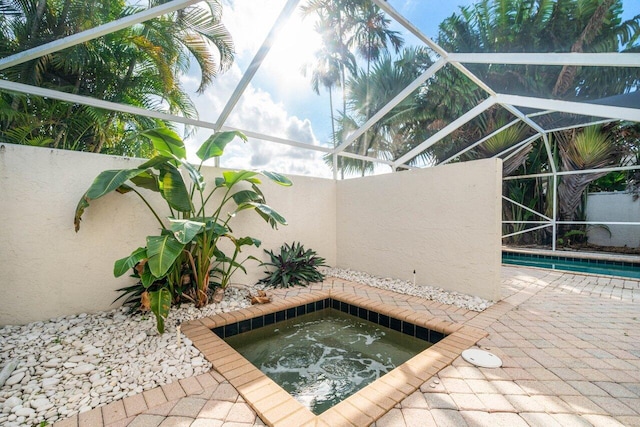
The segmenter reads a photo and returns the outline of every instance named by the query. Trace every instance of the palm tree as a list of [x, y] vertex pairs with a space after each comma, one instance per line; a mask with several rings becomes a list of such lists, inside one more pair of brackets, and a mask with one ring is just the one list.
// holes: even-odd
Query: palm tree
[[[515, 144], [522, 141], [531, 134], [531, 129], [522, 122], [519, 122], [494, 135], [473, 150], [470, 157], [481, 158], [490, 158], [504, 151]], [[516, 155], [503, 162], [503, 175], [508, 176], [524, 164], [533, 148], [530, 144], [527, 148], [520, 150]], [[490, 121], [482, 121], [479, 127], [482, 135], [487, 135], [500, 128], [506, 125], [507, 121], [498, 113], [503, 110], [494, 110], [490, 116]]]
[[[324, 55], [331, 56], [331, 62], [337, 62], [340, 72], [339, 86], [344, 89], [346, 80], [348, 75], [353, 75], [356, 71], [356, 62], [355, 57], [349, 49], [347, 41], [347, 35], [349, 32], [348, 22], [351, 21], [357, 6], [361, 0], [309, 0], [306, 5], [300, 7], [303, 17], [307, 17], [315, 14], [319, 19], [315, 26], [315, 30], [321, 35], [323, 46]], [[342, 112], [346, 111], [346, 95], [343, 90], [343, 105]]]
[[[196, 118], [195, 106], [180, 85], [179, 76], [187, 70], [193, 58], [200, 67], [201, 82], [198, 90], [201, 92], [211, 85], [217, 73], [226, 70], [233, 62], [233, 45], [228, 33], [220, 21], [221, 7], [218, 1], [210, 0], [203, 5], [187, 8], [23, 64], [1, 71], [0, 76], [9, 80], [105, 99], [157, 111], [164, 111]], [[162, 125], [158, 120], [30, 96], [1, 93], [0, 98], [0, 134], [11, 142], [33, 144], [88, 151], [135, 155], [149, 154], [150, 147], [137, 145], [129, 136], [139, 130]], [[0, 34], [0, 56], [6, 56], [141, 11], [140, 7], [128, 6], [120, 0], [87, 3], [77, 0], [0, 0], [2, 10], [11, 10], [11, 14], [2, 15], [7, 25]], [[150, 7], [159, 3], [152, 1]]]
[[[363, 0], [357, 9], [350, 23], [352, 34], [347, 44], [355, 49], [358, 54], [366, 61], [366, 76], [369, 77], [371, 73], [371, 66], [372, 62], [377, 60], [383, 53], [388, 51], [389, 43], [394, 49], [397, 55], [404, 42], [398, 32], [389, 29], [390, 20], [385, 15], [383, 11], [375, 4], [369, 0]], [[367, 79], [366, 89], [365, 112], [366, 119], [369, 119], [375, 110], [371, 105], [373, 100]], [[368, 150], [370, 145], [375, 144], [373, 140], [369, 141], [370, 132], [363, 134], [364, 139], [361, 145], [361, 150], [360, 154], [365, 155]]]
[[[618, 148], [612, 141], [609, 133], [603, 133], [601, 126], [590, 126], [580, 130], [573, 130], [554, 134], [559, 140], [559, 152], [564, 171], [575, 171], [600, 168], [613, 165], [618, 161], [620, 156]], [[558, 187], [558, 200], [561, 219], [571, 221], [576, 219], [576, 213], [581, 203], [582, 195], [592, 181], [607, 174], [606, 171], [597, 173], [568, 175], [563, 176]]]
[[[339, 32], [332, 24], [333, 19], [328, 16], [326, 10], [322, 9], [316, 10], [318, 20], [314, 23], [315, 31], [321, 35], [322, 44], [321, 48], [314, 53], [316, 61], [314, 64], [307, 64], [303, 67], [302, 72], [305, 77], [310, 71], [311, 75], [311, 87], [319, 96], [321, 87], [325, 88], [329, 94], [329, 102], [330, 116], [332, 131], [333, 146], [336, 147], [338, 140], [334, 137], [337, 136], [335, 125], [336, 121], [334, 112], [333, 91], [335, 87], [343, 87], [342, 79], [345, 75], [345, 68], [351, 72], [355, 69], [355, 58], [344, 46], [341, 42], [341, 38]], [[343, 112], [346, 107], [346, 99], [343, 92]], [[341, 164], [343, 159], [339, 158], [339, 169], [342, 170]]]
[[[473, 5], [461, 8], [459, 14], [454, 14], [440, 24], [437, 42], [446, 50], [452, 52], [620, 52], [637, 50], [640, 25], [640, 14], [624, 22], [620, 18], [622, 14], [622, 0], [547, 0], [543, 1], [521, 0], [481, 0]], [[569, 72], [571, 67], [565, 67], [561, 70], [552, 66], [520, 66], [492, 64], [488, 65], [469, 65], [470, 69], [498, 92], [544, 97], [581, 98], [595, 98], [622, 93], [639, 84], [637, 74], [630, 69], [611, 67], [582, 67]]]
[[[320, 17], [319, 24], [316, 29], [323, 37], [324, 46], [320, 54], [324, 63], [328, 60], [337, 65], [340, 71], [340, 85], [343, 89], [343, 106], [341, 116], [338, 120], [344, 128], [337, 131], [333, 129], [334, 146], [340, 137], [346, 135], [347, 123], [354, 127], [359, 122], [357, 118], [351, 118], [347, 115], [349, 94], [347, 92], [348, 80], [359, 78], [355, 57], [351, 51], [356, 52], [366, 63], [365, 71], [360, 70], [367, 76], [371, 73], [371, 66], [391, 45], [397, 54], [403, 43], [403, 41], [398, 32], [389, 29], [390, 21], [384, 14], [380, 8], [369, 0], [310, 0], [302, 9], [303, 15], [308, 16], [315, 13]], [[365, 135], [359, 149], [359, 154], [364, 154], [369, 150], [371, 142], [366, 142], [369, 137]], [[367, 110], [365, 117], [370, 117], [373, 109], [368, 105], [372, 102], [368, 101], [364, 104]], [[344, 157], [340, 162], [349, 162]], [[365, 164], [358, 160], [355, 164]], [[352, 161], [347, 169], [352, 169]], [[340, 167], [344, 174], [345, 168]], [[334, 79], [332, 87], [336, 84]]]
[[367, 75], [369, 75], [370, 67], [372, 62], [377, 60], [383, 53], [388, 51], [389, 45], [394, 48], [396, 55], [400, 50], [404, 42], [398, 31], [389, 30], [390, 21], [379, 7], [369, 0], [362, 0], [354, 15], [350, 18], [349, 27], [351, 31], [351, 36], [348, 41], [348, 45], [356, 50], [356, 51], [366, 62]]
[[[310, 68], [312, 69], [311, 82], [313, 90], [318, 94], [320, 85], [324, 86], [329, 91], [331, 126], [332, 124], [332, 143], [335, 148], [338, 144], [337, 133], [335, 127], [336, 120], [334, 112], [333, 99], [333, 88], [338, 87], [342, 88], [342, 115], [346, 110], [347, 104], [346, 94], [344, 90], [347, 74], [352, 75], [356, 72], [356, 58], [349, 50], [346, 41], [345, 17], [352, 14], [357, 0], [311, 0], [300, 8], [304, 18], [315, 14], [318, 19], [314, 25], [315, 31], [321, 35], [322, 47], [315, 53], [316, 59], [315, 66], [309, 65], [302, 71], [305, 76]], [[345, 168], [342, 166], [344, 159], [338, 157], [338, 167], [344, 179]], [[328, 163], [333, 167], [333, 160]]]
[[[416, 118], [413, 127], [415, 131], [414, 139], [418, 144], [429, 138], [448, 124], [482, 101], [487, 96], [471, 80], [456, 69], [447, 65], [434, 76], [427, 80], [418, 93], [418, 100], [420, 116]], [[457, 130], [408, 162], [412, 165], [427, 164], [436, 164], [449, 158], [467, 146], [471, 140], [475, 140], [481, 137], [480, 130], [482, 123], [477, 119], [465, 126]]]

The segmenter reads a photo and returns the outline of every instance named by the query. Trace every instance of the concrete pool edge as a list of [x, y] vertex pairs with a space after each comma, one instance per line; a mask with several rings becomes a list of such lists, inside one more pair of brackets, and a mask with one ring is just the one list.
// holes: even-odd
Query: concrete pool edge
[[[309, 293], [235, 311], [208, 317], [184, 323], [181, 328], [185, 334], [212, 364], [214, 369], [229, 381], [266, 424], [271, 426], [288, 425], [369, 425], [389, 411], [399, 402], [419, 388], [426, 381], [457, 358], [462, 351], [472, 346], [488, 334], [484, 331], [468, 326], [447, 321], [408, 309], [393, 307], [354, 294], [328, 289]], [[254, 366], [213, 332], [214, 328], [314, 302], [327, 298], [332, 298], [380, 313], [446, 334], [446, 337], [393, 370], [318, 416], [315, 415]]]

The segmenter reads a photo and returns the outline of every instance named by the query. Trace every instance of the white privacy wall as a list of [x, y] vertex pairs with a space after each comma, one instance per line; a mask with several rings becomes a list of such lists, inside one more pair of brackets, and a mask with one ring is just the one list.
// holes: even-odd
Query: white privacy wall
[[[158, 233], [159, 225], [138, 197], [131, 193], [124, 195], [113, 193], [93, 202], [85, 212], [79, 233], [74, 232], [73, 218], [77, 202], [100, 171], [137, 167], [143, 160], [7, 144], [0, 144], [0, 314], [0, 325], [26, 323], [65, 315], [104, 310], [115, 307], [110, 303], [119, 295], [115, 289], [134, 283], [130, 277], [113, 278], [113, 261], [128, 255], [136, 248], [144, 245], [146, 236]], [[237, 236], [251, 236], [262, 240], [262, 247], [250, 253], [260, 258], [264, 257], [263, 248], [274, 249], [295, 239], [316, 250], [332, 265], [336, 264], [335, 227], [335, 182], [331, 180], [291, 176], [294, 186], [286, 188], [268, 182], [262, 187], [268, 203], [288, 219], [289, 225], [275, 231], [252, 211], [241, 212], [235, 220], [233, 229]], [[233, 276], [232, 282], [241, 283], [255, 282], [262, 277], [263, 268], [254, 262], [246, 264], [251, 275], [247, 276], [240, 272]], [[155, 207], [165, 207], [158, 195], [150, 193], [148, 199]], [[206, 167], [204, 172], [208, 182], [221, 171]]]
[[381, 276], [412, 280], [415, 269], [417, 284], [436, 286], [493, 300], [500, 299], [501, 231], [501, 187], [502, 165], [500, 160], [488, 159], [351, 180], [339, 181], [337, 192], [337, 252], [338, 266]]
[[[273, 230], [253, 212], [241, 212], [234, 220], [233, 230], [236, 236], [251, 236], [262, 240], [262, 247], [247, 253], [265, 259], [264, 249], [277, 249], [285, 242], [299, 241], [318, 252], [329, 264], [382, 276], [411, 279], [413, 268], [417, 273], [417, 282], [493, 299], [499, 299], [500, 237], [500, 190], [501, 168], [499, 161], [489, 160], [343, 181], [293, 176], [294, 186], [287, 188], [268, 182], [263, 187], [268, 203], [286, 217], [290, 225]], [[143, 160], [0, 143], [0, 325], [20, 324], [62, 316], [113, 308], [112, 302], [119, 294], [114, 290], [134, 283], [130, 277], [113, 278], [113, 262], [145, 243], [145, 236], [157, 234], [159, 227], [154, 217], [134, 194], [110, 194], [93, 202], [84, 214], [80, 232], [75, 234], [73, 220], [76, 204], [98, 173], [104, 170], [137, 167]], [[254, 283], [263, 276], [263, 268], [254, 263], [248, 263], [249, 276], [240, 272], [231, 280], [236, 283]], [[165, 206], [158, 194], [150, 193], [147, 200], [160, 209]], [[219, 169], [204, 168], [207, 183], [220, 174]]]
[[[586, 206], [586, 220], [597, 222], [640, 222], [640, 199], [635, 194], [620, 192], [601, 192], [588, 194]], [[588, 241], [594, 245], [636, 248], [640, 247], [640, 226], [635, 225], [612, 224], [605, 226], [592, 225], [587, 227]]]

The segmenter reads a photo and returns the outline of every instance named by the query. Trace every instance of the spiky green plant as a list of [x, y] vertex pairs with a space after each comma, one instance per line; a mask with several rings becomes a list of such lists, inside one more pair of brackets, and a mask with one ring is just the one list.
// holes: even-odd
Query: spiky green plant
[[306, 286], [310, 283], [323, 281], [324, 275], [318, 271], [317, 267], [325, 266], [325, 259], [321, 257], [317, 256], [316, 252], [310, 249], [306, 251], [302, 244], [294, 242], [290, 245], [286, 243], [280, 248], [279, 254], [266, 250], [264, 251], [270, 256], [270, 262], [265, 262], [260, 265], [273, 267], [273, 271], [265, 270], [267, 276], [259, 282], [268, 286], [273, 287], [287, 288], [292, 286], [299, 285]]

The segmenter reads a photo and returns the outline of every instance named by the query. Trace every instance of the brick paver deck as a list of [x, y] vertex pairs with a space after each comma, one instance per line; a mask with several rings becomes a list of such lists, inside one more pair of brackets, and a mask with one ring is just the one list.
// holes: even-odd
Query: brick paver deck
[[[504, 266], [502, 270], [503, 300], [480, 314], [433, 302], [334, 279], [308, 288], [274, 291], [274, 302], [294, 300], [305, 294], [331, 289], [361, 297], [392, 307], [409, 310], [486, 331], [489, 335], [478, 342], [479, 347], [489, 350], [503, 359], [503, 367], [495, 369], [476, 368], [458, 357], [389, 409], [383, 409], [364, 396], [337, 406], [326, 418], [310, 421], [302, 410], [287, 415], [287, 405], [276, 406], [271, 413], [289, 420], [287, 425], [299, 425], [360, 426], [371, 424], [378, 427], [429, 426], [640, 426], [640, 281], [518, 267]], [[58, 422], [54, 427], [81, 426], [265, 426], [248, 403], [226, 378], [214, 370], [209, 373], [160, 387]], [[392, 378], [371, 388], [377, 393], [394, 393]], [[254, 394], [265, 393], [265, 387], [255, 387]], [[252, 396], [252, 387], [246, 387], [247, 396]], [[277, 394], [268, 394], [264, 399], [276, 398]], [[368, 406], [365, 416], [360, 408]]]

